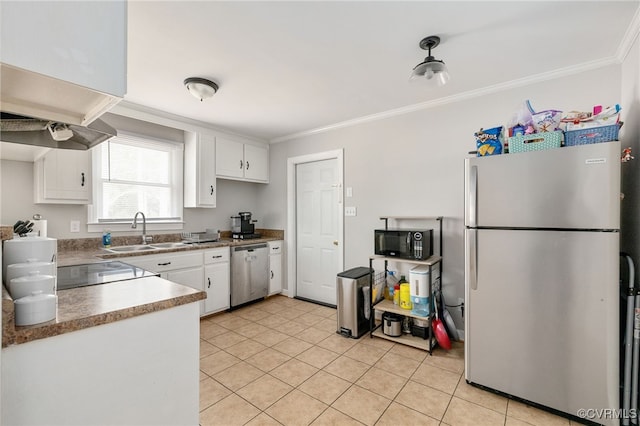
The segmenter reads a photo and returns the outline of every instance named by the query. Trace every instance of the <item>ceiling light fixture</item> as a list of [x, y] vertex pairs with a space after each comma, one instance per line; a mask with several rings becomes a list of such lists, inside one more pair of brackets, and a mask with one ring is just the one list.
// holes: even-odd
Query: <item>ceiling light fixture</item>
[[218, 85], [212, 81], [202, 78], [195, 77], [191, 77], [184, 80], [184, 84], [189, 92], [196, 98], [202, 101], [213, 96], [218, 89]]
[[424, 50], [428, 50], [428, 57], [421, 63], [415, 66], [410, 77], [411, 80], [422, 79], [430, 80], [434, 78], [439, 86], [445, 85], [450, 79], [449, 73], [445, 64], [442, 60], [436, 60], [431, 54], [431, 50], [440, 44], [440, 37], [436, 36], [430, 36], [421, 40], [419, 44], [420, 48]]

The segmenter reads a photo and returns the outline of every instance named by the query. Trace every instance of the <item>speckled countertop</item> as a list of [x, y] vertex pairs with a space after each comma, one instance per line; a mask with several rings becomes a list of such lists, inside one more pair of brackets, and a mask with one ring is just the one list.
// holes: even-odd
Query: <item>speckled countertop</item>
[[[30, 326], [16, 326], [13, 300], [6, 289], [2, 286], [2, 347], [54, 336], [74, 331], [125, 319], [206, 299], [206, 293], [156, 277], [145, 277], [136, 279], [58, 291], [58, 303], [56, 320]], [[223, 233], [223, 239], [217, 242], [191, 245], [177, 248], [165, 249], [136, 253], [110, 253], [100, 248], [100, 239], [93, 238], [58, 241], [58, 266], [63, 266], [104, 261], [117, 258], [126, 262], [126, 257], [182, 251], [199, 250], [218, 247], [253, 244], [282, 239], [284, 235], [283, 231], [260, 230], [264, 238], [248, 240], [233, 240]], [[171, 242], [180, 241], [180, 234], [154, 235], [154, 242]], [[137, 237], [117, 237], [112, 240], [113, 246], [137, 244]], [[7, 239], [12, 238], [12, 228], [0, 227], [0, 238]]]
[[58, 303], [56, 320], [30, 326], [15, 326], [14, 304], [9, 294], [3, 286], [2, 312], [3, 316], [3, 332], [2, 347], [23, 343], [117, 321], [206, 299], [206, 293], [153, 276], [148, 277], [58, 291]]
[[[215, 242], [192, 244], [174, 248], [168, 248], [153, 250], [123, 253], [113, 253], [101, 248], [101, 240], [93, 238], [69, 240], [59, 240], [58, 245], [58, 255], [57, 262], [58, 266], [65, 266], [119, 259], [126, 263], [126, 258], [131, 257], [176, 252], [180, 252], [230, 246], [232, 247], [251, 244], [255, 244], [284, 239], [284, 232], [280, 230], [259, 229], [255, 231], [261, 234], [261, 238], [245, 240], [231, 239], [230, 232], [223, 232], [221, 240]], [[112, 247], [140, 244], [139, 237], [117, 237], [112, 239]], [[180, 241], [180, 234], [166, 234], [162, 235], [155, 235], [152, 243], [173, 242]]]

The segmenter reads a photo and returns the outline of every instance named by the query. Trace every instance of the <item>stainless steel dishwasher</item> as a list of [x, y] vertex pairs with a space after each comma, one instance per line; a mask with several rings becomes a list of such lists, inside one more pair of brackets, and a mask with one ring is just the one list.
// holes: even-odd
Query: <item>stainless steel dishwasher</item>
[[231, 308], [259, 299], [266, 297], [268, 293], [269, 276], [268, 259], [268, 251], [267, 244], [263, 244], [245, 245], [232, 248], [231, 253], [231, 275], [230, 279], [231, 289], [231, 300], [230, 304]]

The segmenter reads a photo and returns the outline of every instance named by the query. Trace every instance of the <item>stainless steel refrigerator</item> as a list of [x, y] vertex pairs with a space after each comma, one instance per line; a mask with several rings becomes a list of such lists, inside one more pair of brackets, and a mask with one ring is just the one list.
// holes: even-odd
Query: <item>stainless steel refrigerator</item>
[[[465, 160], [465, 282], [466, 308], [465, 327], [465, 377], [467, 381], [576, 416], [579, 409], [619, 409], [619, 289], [620, 165], [620, 142], [609, 142], [581, 146], [469, 159]], [[601, 424], [618, 425], [618, 420], [593, 419]]]

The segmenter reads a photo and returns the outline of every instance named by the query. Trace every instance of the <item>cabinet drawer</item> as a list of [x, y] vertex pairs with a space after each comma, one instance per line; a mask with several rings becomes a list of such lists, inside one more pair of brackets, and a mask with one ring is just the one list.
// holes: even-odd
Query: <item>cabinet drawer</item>
[[131, 257], [123, 260], [123, 261], [153, 272], [160, 272], [180, 269], [201, 266], [203, 263], [202, 252], [180, 254], [176, 253], [170, 253], [136, 257]]
[[204, 263], [207, 264], [226, 262], [229, 262], [230, 254], [229, 247], [220, 247], [222, 248], [209, 249], [204, 252]]
[[281, 241], [272, 241], [268, 242], [269, 251], [269, 255], [273, 255], [282, 254], [283, 250], [284, 241], [279, 240]]

